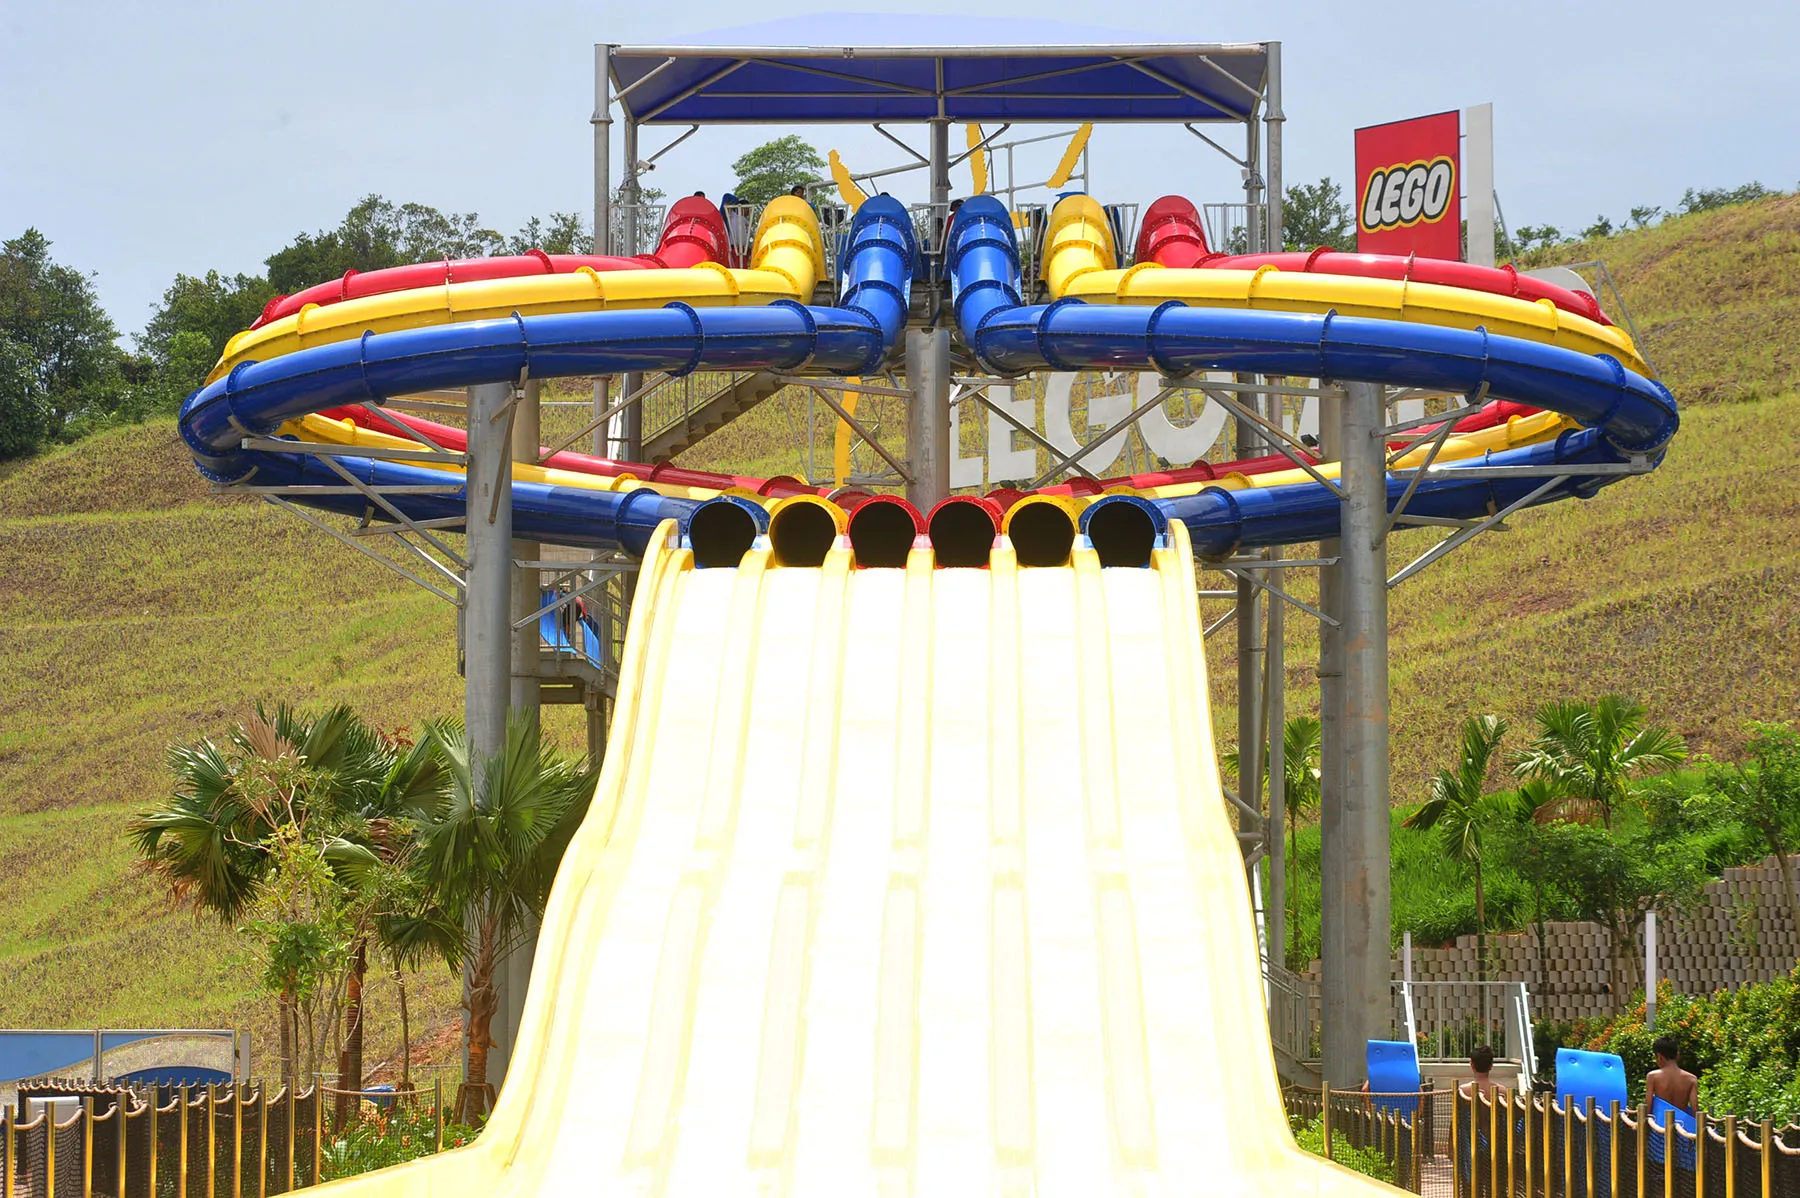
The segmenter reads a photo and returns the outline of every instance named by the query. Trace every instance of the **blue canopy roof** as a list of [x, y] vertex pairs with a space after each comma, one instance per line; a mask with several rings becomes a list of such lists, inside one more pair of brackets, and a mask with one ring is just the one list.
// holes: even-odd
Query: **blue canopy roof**
[[1060, 23], [988, 17], [834, 13], [784, 19], [690, 36], [677, 45], [616, 47], [611, 60], [614, 91], [628, 115], [642, 124], [918, 122], [941, 116], [955, 121], [1242, 122], [1257, 111], [1264, 86], [1266, 44], [1177, 43], [1129, 32]]

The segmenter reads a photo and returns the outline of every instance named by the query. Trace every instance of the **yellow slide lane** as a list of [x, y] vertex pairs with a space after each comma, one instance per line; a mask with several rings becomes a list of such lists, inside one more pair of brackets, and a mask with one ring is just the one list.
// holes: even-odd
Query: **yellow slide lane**
[[344, 1198], [486, 1198], [490, 1195], [817, 1196], [1371, 1195], [1397, 1192], [1297, 1150], [1278, 1094], [1243, 866], [1219, 789], [1190, 547], [1179, 525], [1151, 569], [1101, 569], [1089, 550], [1068, 567], [1018, 570], [1003, 547], [989, 570], [935, 570], [925, 549], [904, 570], [855, 570], [842, 550], [820, 567], [774, 570], [756, 553], [739, 568], [696, 571], [665, 523], [646, 562], [630, 626], [609, 752], [591, 811], [564, 860], [544, 922], [518, 1044], [493, 1122], [472, 1147], [332, 1185]]
[[1406, 321], [1471, 330], [1483, 326], [1491, 333], [1556, 345], [1587, 354], [1611, 354], [1635, 373], [1652, 375], [1626, 332], [1559, 309], [1547, 299], [1535, 302], [1456, 287], [1405, 281], [1303, 273], [1264, 267], [1258, 270], [1175, 269], [1144, 262], [1119, 271], [1110, 225], [1101, 206], [1089, 196], [1075, 194], [1058, 202], [1050, 218], [1044, 273], [1052, 298], [1074, 297], [1094, 303], [1150, 305], [1176, 300], [1195, 306], [1245, 308]]
[[817, 281], [825, 275], [822, 241], [815, 214], [802, 198], [782, 196], [766, 205], [757, 233], [751, 269], [737, 270], [710, 263], [687, 269], [657, 269], [598, 272], [586, 268], [570, 273], [456, 283], [381, 294], [324, 306], [310, 305], [293, 315], [235, 335], [208, 376], [209, 383], [226, 374], [242, 360], [267, 360], [307, 347], [396, 330], [524, 315], [540, 315], [618, 308], [650, 308], [677, 301], [699, 306], [763, 305], [787, 298], [809, 303]]

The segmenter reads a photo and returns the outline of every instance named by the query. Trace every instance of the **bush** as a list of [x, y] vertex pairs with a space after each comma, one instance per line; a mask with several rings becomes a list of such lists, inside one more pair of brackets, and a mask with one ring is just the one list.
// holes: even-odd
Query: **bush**
[[[321, 1152], [324, 1180], [353, 1176], [436, 1153], [436, 1114], [429, 1103], [398, 1103], [385, 1111], [365, 1102], [361, 1120], [325, 1146]], [[472, 1143], [477, 1130], [460, 1124], [445, 1123], [442, 1143], [446, 1150]]]
[[1631, 1103], [1644, 1102], [1645, 1076], [1655, 1065], [1652, 1043], [1657, 1036], [1674, 1035], [1680, 1047], [1683, 1066], [1699, 1075], [1700, 1105], [1714, 1116], [1734, 1115], [1748, 1119], [1770, 1119], [1782, 1125], [1800, 1120], [1800, 970], [1767, 983], [1701, 997], [1678, 995], [1665, 984], [1659, 988], [1655, 1025], [1646, 1027], [1643, 1002], [1614, 1019], [1566, 1024], [1539, 1023], [1533, 1030], [1540, 1058], [1549, 1064], [1558, 1046], [1615, 1053], [1624, 1060]]
[[[1330, 1159], [1355, 1171], [1390, 1184], [1397, 1182], [1395, 1170], [1378, 1149], [1370, 1147], [1356, 1148], [1343, 1135], [1335, 1135]], [[1310, 1122], [1293, 1128], [1296, 1141], [1302, 1149], [1316, 1156], [1325, 1157], [1322, 1119], [1315, 1119]]]

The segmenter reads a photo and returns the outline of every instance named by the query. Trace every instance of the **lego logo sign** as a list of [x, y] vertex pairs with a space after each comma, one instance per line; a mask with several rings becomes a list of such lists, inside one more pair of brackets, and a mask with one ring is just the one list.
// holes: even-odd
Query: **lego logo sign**
[[1356, 130], [1355, 139], [1358, 188], [1358, 251], [1372, 253], [1410, 254], [1455, 260], [1462, 258], [1459, 163], [1460, 113], [1454, 111]]
[[1440, 157], [1430, 162], [1416, 162], [1373, 171], [1369, 177], [1362, 205], [1361, 228], [1370, 232], [1409, 227], [1420, 222], [1439, 221], [1446, 213], [1455, 188], [1455, 163], [1450, 157]]

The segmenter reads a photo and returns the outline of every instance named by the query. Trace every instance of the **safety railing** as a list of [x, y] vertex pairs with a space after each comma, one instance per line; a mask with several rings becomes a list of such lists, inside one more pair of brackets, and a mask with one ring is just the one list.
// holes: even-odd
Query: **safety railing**
[[1451, 1157], [1454, 1163], [1454, 1198], [1644, 1198], [1661, 1195], [1665, 1198], [1781, 1198], [1800, 1194], [1800, 1127], [1777, 1131], [1770, 1123], [1699, 1115], [1690, 1126], [1642, 1107], [1624, 1110], [1615, 1102], [1600, 1110], [1592, 1101], [1560, 1103], [1552, 1096], [1497, 1093], [1491, 1098], [1459, 1090], [1454, 1097]]
[[1269, 1004], [1269, 1019], [1271, 1042], [1274, 1048], [1296, 1060], [1311, 1060], [1317, 1056], [1320, 1048], [1320, 1032], [1316, 985], [1280, 965], [1265, 963], [1264, 975]]
[[1466, 1057], [1476, 1046], [1490, 1046], [1504, 1059], [1519, 1061], [1527, 1077], [1536, 1076], [1528, 991], [1523, 981], [1406, 980], [1393, 982], [1395, 1001], [1394, 1025], [1396, 1034], [1415, 1043], [1422, 1057], [1445, 1059]]
[[[667, 204], [614, 204], [610, 210], [611, 245], [613, 254], [626, 256], [653, 253], [659, 243], [667, 214]], [[635, 228], [631, 221], [635, 216]]]
[[318, 1084], [302, 1089], [251, 1082], [197, 1087], [21, 1086], [17, 1105], [0, 1108], [0, 1193], [10, 1198], [219, 1198], [261, 1198], [302, 1188], [355, 1169], [333, 1161], [353, 1132], [345, 1124], [384, 1118], [393, 1107], [432, 1101], [431, 1142], [417, 1150], [442, 1150], [444, 1129], [441, 1083], [426, 1091], [356, 1091], [349, 1119], [333, 1127], [326, 1108], [334, 1092]]

